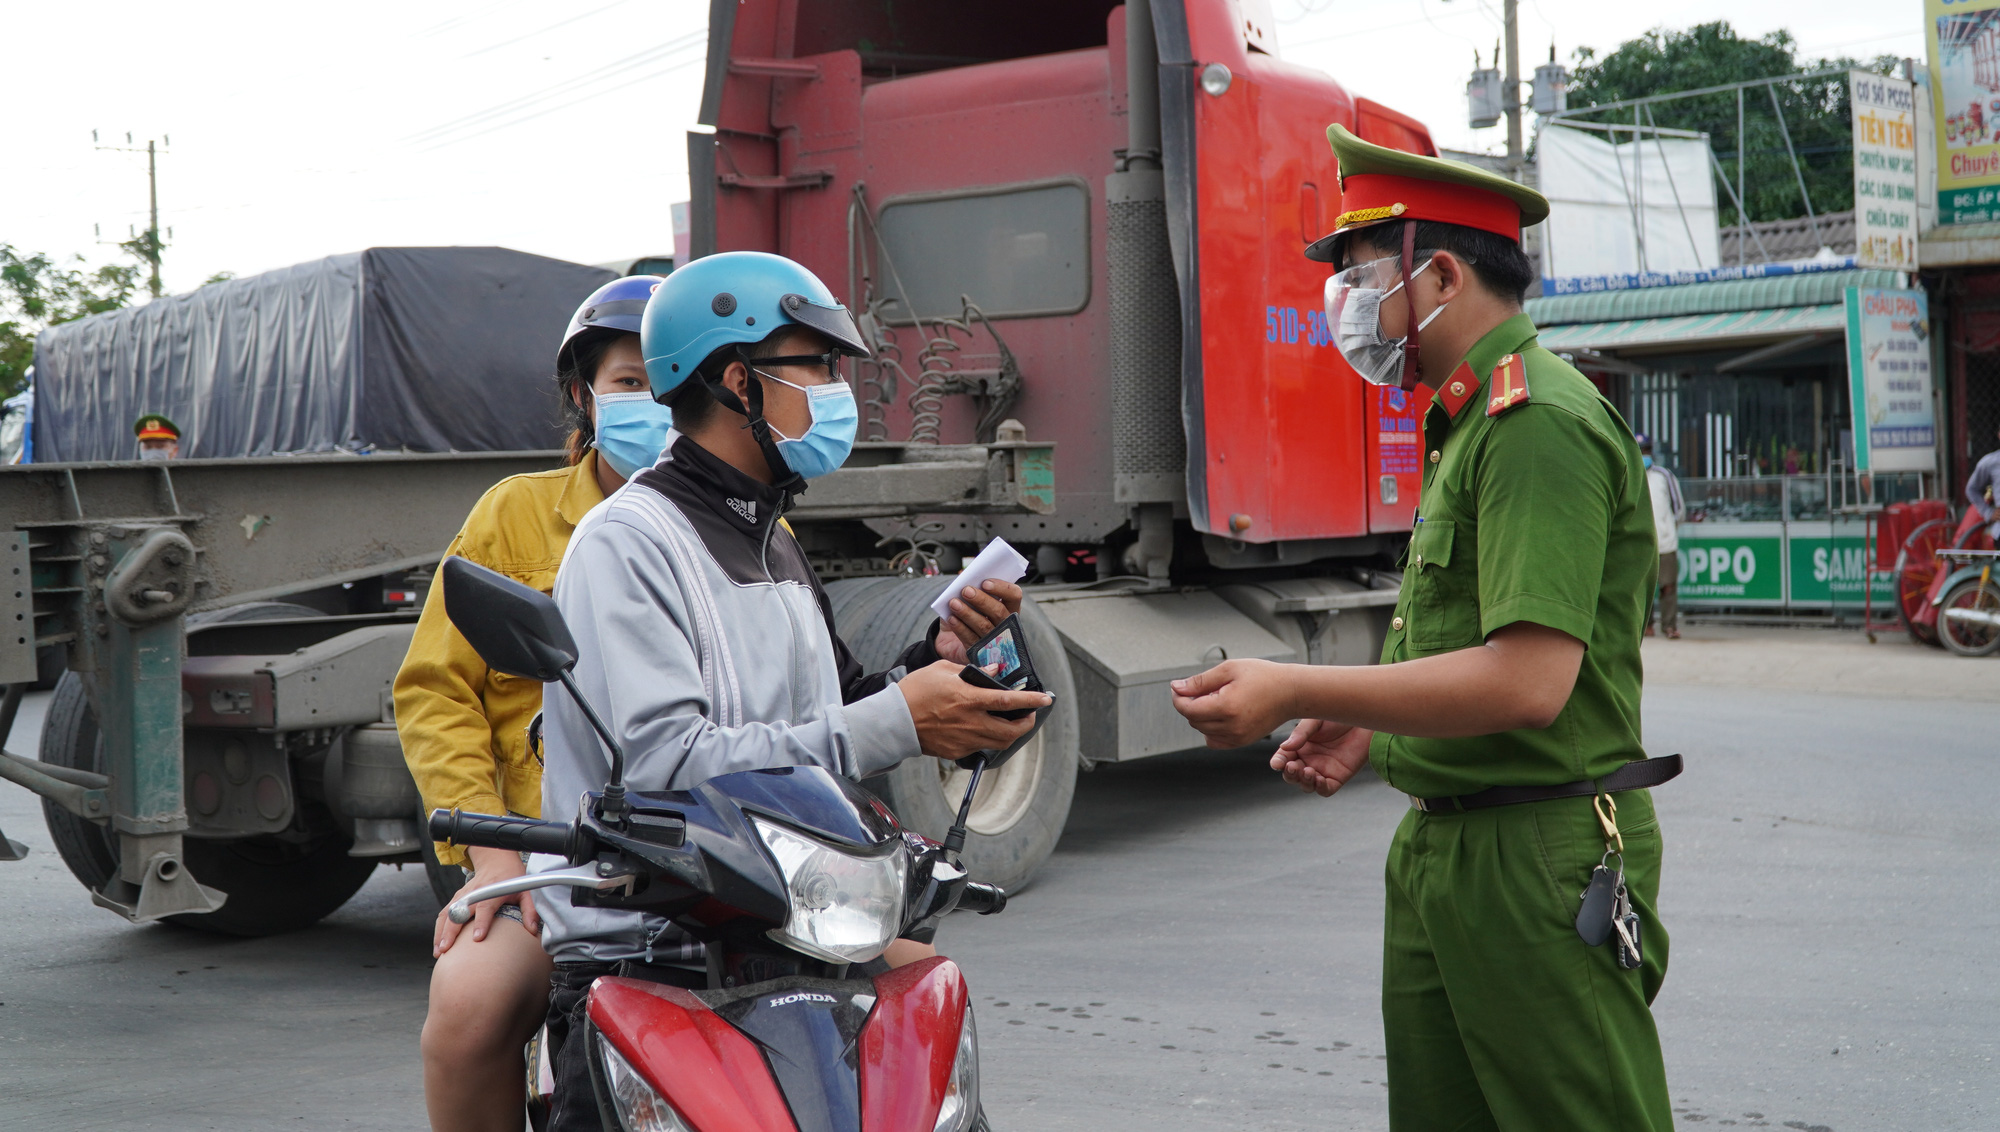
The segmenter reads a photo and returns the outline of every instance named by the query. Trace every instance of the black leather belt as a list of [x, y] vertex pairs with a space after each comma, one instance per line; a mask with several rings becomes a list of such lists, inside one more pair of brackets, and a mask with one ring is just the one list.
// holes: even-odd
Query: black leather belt
[[1408, 795], [1413, 808], [1426, 813], [1449, 813], [1507, 805], [1617, 792], [1657, 786], [1678, 776], [1683, 768], [1682, 755], [1677, 754], [1631, 762], [1602, 778], [1552, 786], [1499, 786], [1464, 795], [1424, 798]]

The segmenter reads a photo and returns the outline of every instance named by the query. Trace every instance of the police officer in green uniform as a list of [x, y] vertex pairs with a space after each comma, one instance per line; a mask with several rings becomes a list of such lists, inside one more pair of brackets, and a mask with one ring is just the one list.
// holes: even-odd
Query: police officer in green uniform
[[1306, 251], [1340, 270], [1327, 284], [1328, 316], [1342, 354], [1364, 378], [1428, 394], [1421, 503], [1379, 667], [1304, 666], [1234, 659], [1175, 685], [1175, 706], [1218, 749], [1242, 746], [1302, 719], [1271, 760], [1288, 782], [1327, 797], [1367, 763], [1412, 803], [1388, 850], [1383, 978], [1392, 1130], [1654, 1130], [1673, 1126], [1652, 1003], [1667, 969], [1668, 939], [1656, 910], [1662, 843], [1648, 789], [1678, 772], [1678, 756], [1647, 760], [1640, 741], [1641, 637], [1657, 556], [1648, 486], [1631, 430], [1584, 376], [1540, 345], [1520, 300], [1532, 276], [1518, 232], [1548, 215], [1540, 193], [1471, 166], [1371, 146], [1336, 125], [1327, 131], [1341, 170], [1343, 210], [1332, 233]]

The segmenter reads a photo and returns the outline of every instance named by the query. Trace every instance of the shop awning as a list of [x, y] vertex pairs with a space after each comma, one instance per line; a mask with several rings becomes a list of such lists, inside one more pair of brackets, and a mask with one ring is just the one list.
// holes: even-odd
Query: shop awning
[[1550, 350], [1583, 349], [1605, 351], [1647, 347], [1687, 346], [1704, 349], [1721, 343], [1845, 329], [1846, 317], [1844, 302], [1835, 304], [1738, 311], [1707, 314], [1550, 326], [1540, 328], [1539, 343]]

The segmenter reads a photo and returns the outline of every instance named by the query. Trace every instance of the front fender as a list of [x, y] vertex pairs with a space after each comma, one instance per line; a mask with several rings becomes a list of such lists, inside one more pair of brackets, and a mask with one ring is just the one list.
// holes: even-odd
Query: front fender
[[1986, 566], [1963, 566], [1949, 573], [1941, 583], [1934, 586], [1929, 604], [1933, 607], [1941, 606], [1945, 594], [1962, 581], [1979, 577], [1982, 572], [1992, 567]]

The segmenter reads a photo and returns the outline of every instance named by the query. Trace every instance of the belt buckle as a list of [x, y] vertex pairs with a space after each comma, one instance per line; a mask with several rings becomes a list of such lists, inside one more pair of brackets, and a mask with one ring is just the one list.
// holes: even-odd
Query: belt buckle
[[1425, 799], [1415, 795], [1406, 795], [1411, 803], [1412, 808], [1420, 812], [1430, 812]]

